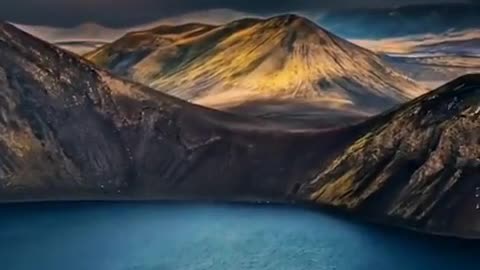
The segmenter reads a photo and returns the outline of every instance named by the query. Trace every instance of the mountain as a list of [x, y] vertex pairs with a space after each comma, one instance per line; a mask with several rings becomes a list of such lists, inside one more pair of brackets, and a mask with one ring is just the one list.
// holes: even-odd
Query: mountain
[[62, 48], [66, 50], [70, 51], [79, 55], [82, 55], [98, 48], [107, 43], [102, 41], [81, 40], [79, 41], [62, 41], [54, 42], [53, 44]]
[[467, 235], [478, 235], [480, 228], [480, 180], [480, 75], [467, 75], [451, 82], [428, 94], [408, 103], [400, 108], [375, 118], [365, 124], [365, 133], [331, 163], [320, 167], [312, 181], [304, 187], [302, 192], [310, 199], [318, 203], [342, 208], [375, 220], [442, 234]]
[[199, 11], [186, 13], [182, 15], [173, 16], [154, 21], [122, 27], [107, 26], [92, 22], [88, 22], [70, 27], [61, 27], [42, 25], [32, 25], [16, 23], [12, 22], [11, 24], [24, 31], [37, 37], [52, 43], [60, 41], [86, 41], [84, 40], [96, 41], [111, 42], [123, 36], [126, 32], [137, 31], [144, 29], [151, 28], [161, 24], [185, 24], [193, 22], [211, 24], [222, 24], [237, 19], [248, 16], [253, 16], [250, 14], [228, 9], [210, 9]]
[[464, 55], [443, 55], [429, 56], [427, 55], [411, 56], [413, 55], [405, 55], [385, 56], [384, 60], [388, 61], [398, 69], [401, 70], [410, 77], [415, 79], [417, 83], [425, 84], [426, 87], [433, 89], [465, 74], [476, 73], [480, 73], [480, 57]]
[[318, 22], [326, 27], [330, 30], [345, 38], [352, 39], [377, 39], [397, 37], [422, 34], [443, 33], [450, 31], [460, 31], [471, 28], [478, 28], [480, 25], [480, 20], [478, 16], [480, 9], [480, 4], [471, 2], [472, 3], [444, 3], [416, 5], [405, 5], [397, 7], [367, 8], [350, 8], [331, 10], [319, 15]]
[[16, 27], [24, 31], [37, 37], [52, 43], [64, 41], [86, 41], [84, 40], [103, 42], [109, 42], [122, 36], [126, 29], [121, 28], [117, 29], [104, 26], [94, 23], [89, 22], [72, 27], [60, 27], [36, 25], [16, 24], [11, 23]]
[[287, 129], [264, 120], [226, 113], [194, 105], [139, 84], [120, 79], [76, 56], [35, 38], [8, 24], [0, 24], [0, 159], [0, 202], [43, 200], [99, 200], [196, 199], [256, 202], [263, 201], [298, 202], [334, 206], [377, 221], [435, 233], [480, 238], [480, 225], [477, 210], [479, 159], [479, 107], [480, 75], [465, 76], [429, 94], [362, 124], [341, 129], [321, 130]]
[[[311, 104], [332, 111], [350, 112], [354, 115], [376, 113], [421, 94], [424, 90], [372, 52], [348, 42], [323, 29], [306, 18], [294, 15], [282, 15], [266, 19], [254, 19], [248, 18], [221, 25], [195, 24], [173, 25], [162, 25], [152, 29], [130, 33], [116, 41], [85, 55], [87, 59], [117, 74], [142, 83], [159, 90], [202, 105], [227, 110], [235, 110], [239, 107], [248, 106], [252, 103], [266, 103], [265, 107], [282, 109], [282, 106], [272, 106], [269, 102], [276, 104], [288, 101]], [[276, 114], [268, 109], [263, 114]]]
[[[240, 200], [284, 200], [293, 188], [296, 180], [305, 178], [312, 163], [341, 148], [353, 134], [335, 131], [288, 130], [265, 121], [237, 116], [193, 105], [144, 86], [119, 79], [72, 54], [37, 39], [8, 24], [1, 24], [0, 29], [0, 138], [0, 200], [119, 199], [169, 199], [196, 198]], [[292, 159], [292, 155], [299, 155], [298, 159]]]
[[464, 74], [473, 73], [478, 73], [480, 70], [480, 31], [477, 29], [469, 29], [462, 31], [449, 31], [445, 33], [433, 34], [428, 34], [405, 36], [397, 38], [390, 38], [370, 40], [350, 40], [356, 44], [374, 51], [380, 54], [384, 54], [384, 60], [388, 62], [418, 83], [425, 84], [427, 88], [433, 89]]
[[125, 33], [125, 29], [119, 29], [111, 28], [92, 23], [86, 23], [74, 27], [68, 28], [48, 26], [35, 25], [13, 24], [18, 28], [37, 37], [54, 44], [64, 49], [71, 51], [80, 55], [84, 54], [97, 48], [120, 37]]

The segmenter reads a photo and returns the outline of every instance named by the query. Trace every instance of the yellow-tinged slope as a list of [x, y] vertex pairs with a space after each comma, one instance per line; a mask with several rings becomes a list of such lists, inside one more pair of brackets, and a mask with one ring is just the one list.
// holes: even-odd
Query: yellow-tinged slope
[[218, 26], [195, 24], [175, 26], [162, 26], [146, 31], [131, 33], [112, 43], [86, 55], [86, 58], [119, 74], [148, 85], [154, 88], [200, 104], [221, 108], [227, 108], [254, 101], [283, 100], [301, 100], [319, 104], [324, 108], [352, 110], [370, 113], [378, 112], [423, 93], [425, 90], [384, 62], [380, 56], [346, 41], [321, 28], [307, 19], [294, 15], [284, 15], [263, 20], [259, 19], [245, 19]]

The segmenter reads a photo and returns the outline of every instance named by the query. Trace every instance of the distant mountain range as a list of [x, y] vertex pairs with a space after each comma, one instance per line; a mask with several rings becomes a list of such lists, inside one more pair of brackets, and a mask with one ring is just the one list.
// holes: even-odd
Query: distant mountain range
[[272, 125], [263, 120], [230, 114], [194, 105], [139, 84], [122, 80], [78, 57], [33, 37], [8, 24], [0, 24], [0, 152], [0, 201], [53, 200], [190, 199], [299, 202], [332, 207], [365, 218], [422, 231], [463, 237], [480, 238], [480, 181], [480, 75], [464, 76], [440, 88], [359, 125], [333, 130], [295, 130]]
[[427, 34], [411, 35], [394, 38], [372, 39], [352, 39], [351, 42], [363, 47], [370, 49], [376, 52], [392, 55], [405, 55], [413, 57], [446, 55], [455, 56], [475, 56], [480, 55], [480, 28], [471, 28], [460, 31], [452, 31], [435, 34], [431, 33]]
[[350, 40], [355, 44], [369, 49], [379, 54], [384, 55], [384, 60], [388, 62], [419, 83], [425, 84], [429, 88], [434, 88], [467, 73], [476, 73], [480, 72], [480, 29], [475, 28], [458, 31], [451, 31], [443, 33], [433, 34], [424, 34], [404, 36], [396, 38], [372, 39], [364, 39]]
[[100, 45], [116, 40], [128, 32], [137, 31], [154, 27], [161, 24], [182, 24], [196, 22], [211, 24], [222, 24], [237, 19], [253, 15], [246, 13], [228, 9], [213, 9], [209, 10], [192, 12], [176, 16], [161, 19], [143, 24], [120, 27], [111, 27], [102, 25], [92, 22], [88, 22], [72, 27], [60, 27], [36, 25], [29, 25], [12, 23], [17, 27], [37, 37], [78, 54], [83, 54], [94, 49]]
[[[308, 19], [295, 15], [282, 15], [266, 19], [244, 19], [221, 25], [196, 24], [172, 25], [163, 25], [147, 30], [130, 33], [115, 41], [85, 55], [87, 59], [120, 75], [162, 91], [193, 102], [211, 107], [256, 114], [269, 115], [279, 115], [292, 112], [282, 112], [287, 106], [276, 106], [288, 100], [292, 102], [314, 104], [316, 108], [322, 108], [343, 113], [362, 114], [366, 115], [382, 111], [421, 94], [425, 91], [406, 76], [397, 71], [379, 56], [367, 50], [346, 41], [323, 29]], [[265, 110], [259, 112], [247, 109], [252, 102], [264, 105]]]

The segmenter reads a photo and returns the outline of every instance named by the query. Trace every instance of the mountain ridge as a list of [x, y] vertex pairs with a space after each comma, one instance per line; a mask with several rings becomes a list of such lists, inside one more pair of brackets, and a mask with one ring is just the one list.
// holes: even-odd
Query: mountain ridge
[[[141, 33], [148, 36], [132, 38], [133, 33], [85, 56], [87, 59], [118, 74], [187, 100], [215, 108], [221, 108], [227, 105], [237, 105], [254, 100], [283, 99], [297, 99], [309, 100], [314, 99], [324, 106], [332, 108], [343, 107], [359, 107], [363, 110], [377, 112], [418, 95], [424, 90], [373, 53], [346, 41], [325, 30], [306, 18], [292, 14], [286, 14], [264, 19], [256, 19], [246, 18], [223, 25], [211, 27], [209, 31], [186, 38], [181, 37], [177, 39], [167, 35], [155, 35], [146, 31]], [[157, 44], [149, 41], [155, 39]]]
[[306, 187], [305, 193], [311, 199], [319, 203], [338, 207], [380, 220], [440, 233], [451, 230], [461, 234], [469, 234], [474, 232], [480, 223], [477, 212], [480, 207], [480, 183], [477, 179], [480, 167], [480, 124], [480, 100], [478, 96], [480, 89], [480, 76], [476, 74], [463, 76], [441, 87], [390, 112], [370, 120], [368, 130], [332, 162], [322, 168]]

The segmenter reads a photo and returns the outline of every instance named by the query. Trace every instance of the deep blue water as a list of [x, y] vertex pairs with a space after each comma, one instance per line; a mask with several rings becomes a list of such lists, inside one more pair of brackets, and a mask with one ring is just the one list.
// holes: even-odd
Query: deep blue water
[[66, 204], [32, 204], [0, 206], [0, 270], [195, 270], [199, 269], [228, 270], [244, 269], [281, 270], [313, 269], [318, 270], [409, 270], [480, 269], [480, 242], [433, 238], [399, 230], [357, 223], [311, 210], [280, 206], [208, 205], [162, 203], [70, 203]]

